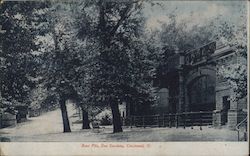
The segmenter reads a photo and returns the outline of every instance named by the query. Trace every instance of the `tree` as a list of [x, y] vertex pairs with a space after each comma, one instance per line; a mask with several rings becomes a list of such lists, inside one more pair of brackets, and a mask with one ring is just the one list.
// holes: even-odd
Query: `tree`
[[222, 43], [229, 46], [234, 47], [235, 47], [236, 56], [237, 58], [237, 62], [233, 64], [222, 66], [219, 70], [218, 74], [223, 77], [228, 81], [230, 85], [233, 89], [236, 95], [233, 98], [233, 100], [238, 100], [244, 98], [246, 98], [247, 94], [247, 41], [247, 19], [247, 10], [245, 6], [241, 6], [240, 13], [241, 15], [239, 19], [239, 25], [237, 26], [231, 23], [223, 21], [219, 21], [221, 22], [219, 29], [218, 35], [221, 40]]
[[36, 39], [36, 44], [40, 46], [40, 48], [38, 52], [41, 58], [41, 69], [39, 73], [43, 78], [45, 85], [51, 92], [55, 92], [58, 96], [58, 100], [60, 105], [62, 115], [64, 130], [64, 132], [71, 132], [66, 106], [66, 100], [71, 99], [77, 99], [77, 92], [73, 85], [76, 80], [79, 73], [77, 70], [77, 66], [79, 65], [80, 59], [78, 56], [76, 48], [78, 47], [74, 41], [74, 35], [72, 26], [74, 21], [71, 17], [72, 16], [70, 6], [71, 3], [47, 3], [47, 8], [36, 11], [35, 13], [41, 17], [37, 22], [37, 30], [39, 33]]
[[[79, 36], [85, 41], [87, 45], [94, 47], [95, 52], [90, 49], [92, 63], [88, 66], [88, 70], [92, 72], [88, 74], [89, 93], [92, 93], [88, 101], [94, 101], [95, 105], [107, 106], [111, 107], [113, 120], [113, 131], [114, 133], [123, 131], [118, 106], [122, 101], [130, 102], [135, 101], [136, 97], [142, 101], [142, 99], [148, 96], [149, 92], [145, 92], [149, 87], [146, 82], [146, 76], [145, 74], [147, 71], [144, 60], [144, 51], [140, 49], [143, 44], [140, 40], [144, 29], [144, 19], [141, 10], [144, 4], [140, 1], [127, 2], [123, 3], [99, 1], [86, 1], [83, 11], [84, 23], [79, 32]], [[93, 12], [97, 12], [98, 14], [93, 14]]]
[[6, 32], [3, 34], [1, 34], [1, 43], [3, 44], [2, 51], [0, 54], [1, 64], [1, 94], [4, 99], [13, 103], [25, 103], [27, 106], [30, 102], [28, 97], [30, 92], [35, 86], [34, 82], [28, 77], [34, 76], [35, 72], [34, 72], [37, 68], [37, 60], [33, 58], [32, 50], [36, 49], [33, 40], [35, 35], [32, 30], [31, 23], [33, 16], [30, 16], [33, 10], [40, 6], [40, 3], [28, 2], [7, 2], [0, 5], [0, 24]]

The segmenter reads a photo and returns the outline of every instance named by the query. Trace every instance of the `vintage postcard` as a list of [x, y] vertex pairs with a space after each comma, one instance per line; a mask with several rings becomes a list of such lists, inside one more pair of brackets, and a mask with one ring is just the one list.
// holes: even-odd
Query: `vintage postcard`
[[108, 155], [197, 155], [244, 156], [249, 154], [248, 117], [248, 89], [249, 5], [249, 1], [245, 0], [208, 1], [148, 0], [80, 0], [14, 1], [0, 0], [0, 156], [29, 156]]

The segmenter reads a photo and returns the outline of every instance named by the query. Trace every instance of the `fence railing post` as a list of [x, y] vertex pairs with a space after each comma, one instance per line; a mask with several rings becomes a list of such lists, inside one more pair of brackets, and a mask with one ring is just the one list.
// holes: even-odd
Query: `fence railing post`
[[248, 133], [247, 127], [248, 129], [248, 125], [246, 121], [245, 128], [244, 137], [244, 141], [247, 141], [247, 136], [248, 138], [247, 134], [248, 135], [247, 131]]
[[132, 128], [132, 123], [133, 117], [132, 115], [129, 119], [131, 120], [129, 120], [130, 122], [130, 128]]
[[165, 127], [165, 115], [163, 113], [163, 127]]
[[202, 130], [202, 113], [201, 111], [199, 116], [200, 122], [200, 130]]
[[2, 128], [2, 114], [0, 112], [0, 128]]
[[192, 130], [193, 128], [193, 116], [192, 111], [190, 115], [191, 128]]
[[160, 127], [160, 122], [159, 115], [157, 115], [157, 117], [158, 127]]
[[240, 141], [240, 133], [241, 132], [237, 131], [238, 141]]
[[171, 114], [168, 115], [169, 123], [169, 128], [171, 128]]
[[175, 117], [175, 121], [176, 125], [175, 125], [177, 129], [178, 127], [178, 114], [176, 113]]
[[132, 122], [135, 127], [137, 126], [136, 120], [136, 116], [133, 116], [133, 122]]
[[143, 127], [145, 128], [145, 117], [143, 115], [142, 119], [143, 123]]
[[185, 130], [186, 124], [186, 114], [184, 112], [183, 117], [183, 127]]

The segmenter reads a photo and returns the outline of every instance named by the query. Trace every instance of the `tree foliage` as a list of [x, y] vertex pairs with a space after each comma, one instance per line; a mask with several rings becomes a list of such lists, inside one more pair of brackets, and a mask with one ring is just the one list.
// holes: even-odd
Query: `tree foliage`
[[[125, 100], [128, 103], [142, 103], [150, 99], [150, 91], [151, 83], [150, 76], [148, 75], [150, 68], [150, 64], [147, 60], [147, 52], [142, 39], [144, 31], [144, 19], [141, 10], [144, 4], [140, 1], [137, 1], [121, 3], [101, 1], [88, 2], [87, 0], [83, 9], [82, 19], [83, 18], [85, 24], [81, 25], [81, 28], [79, 32], [79, 37], [83, 39], [86, 43], [86, 51], [91, 54], [89, 59], [93, 62], [87, 65], [87, 69], [85, 83], [89, 89], [87, 94], [88, 96], [88, 101], [92, 102], [98, 105], [111, 107], [113, 114], [113, 121], [121, 117], [117, 109], [118, 104]], [[97, 11], [98, 15], [92, 14], [92, 13]], [[117, 121], [119, 127], [120, 127], [120, 121]], [[121, 128], [118, 129], [117, 131], [121, 131]], [[116, 132], [115, 127], [113, 132]]]
[[241, 12], [242, 16], [240, 16], [240, 20], [241, 22], [239, 26], [236, 26], [232, 24], [224, 22], [221, 25], [220, 30], [218, 35], [220, 36], [224, 44], [228, 45], [235, 48], [236, 63], [231, 64], [222, 66], [223, 67], [219, 69], [219, 75], [224, 77], [228, 82], [233, 89], [235, 93], [233, 100], [238, 100], [244, 98], [246, 98], [247, 94], [247, 74], [248, 76], [247, 63], [247, 24], [245, 19], [247, 19], [247, 11], [245, 8], [241, 8]]
[[[56, 101], [60, 102], [64, 121], [68, 120], [65, 101], [70, 98], [74, 100], [83, 111], [92, 115], [102, 109], [111, 108], [113, 117], [114, 132], [122, 131], [118, 105], [124, 102], [140, 107], [150, 107], [154, 102], [155, 98], [152, 80], [160, 76], [167, 59], [178, 51], [184, 52], [216, 40], [236, 47], [238, 56], [245, 58], [247, 48], [246, 23], [242, 23], [242, 27], [236, 27], [218, 17], [200, 25], [190, 25], [188, 20], [179, 21], [174, 13], [170, 15], [168, 23], [163, 23], [161, 29], [153, 32], [146, 31], [145, 23], [146, 19], [142, 11], [146, 3], [154, 3], [140, 0], [121, 2], [98, 0], [84, 0], [86, 1], [53, 2], [10, 2], [2, 4], [0, 10], [0, 23], [7, 32], [0, 37], [3, 44], [3, 50], [0, 54], [1, 68], [1, 95], [8, 101], [31, 102], [38, 99], [42, 106], [48, 107], [44, 102], [52, 96], [56, 97]], [[223, 68], [219, 71], [232, 85], [240, 98], [246, 96], [246, 86], [247, 82], [246, 65], [244, 61], [234, 65]]]
[[40, 3], [28, 2], [9, 2], [7, 3], [3, 3], [0, 7], [0, 24], [6, 32], [3, 34], [1, 34], [2, 51], [0, 55], [1, 63], [1, 93], [3, 98], [8, 101], [17, 101], [23, 103], [29, 103], [27, 101], [30, 90], [36, 86], [30, 77], [35, 76], [35, 71], [37, 68], [37, 61], [32, 54], [32, 50], [36, 48], [33, 41], [35, 35], [31, 26], [31, 22], [34, 17], [30, 16], [32, 12], [35, 8], [39, 7]]

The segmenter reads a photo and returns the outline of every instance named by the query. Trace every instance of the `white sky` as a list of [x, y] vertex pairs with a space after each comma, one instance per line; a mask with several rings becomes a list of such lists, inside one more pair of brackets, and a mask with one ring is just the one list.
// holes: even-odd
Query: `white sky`
[[[196, 24], [204, 24], [207, 20], [215, 18], [221, 15], [222, 18], [227, 21], [230, 22], [234, 23], [236, 25], [246, 21], [238, 21], [243, 19], [240, 19], [240, 15], [242, 15], [241, 8], [247, 8], [247, 1], [160, 1], [158, 2], [162, 4], [161, 6], [157, 5], [151, 6], [147, 4], [144, 9], [144, 13], [147, 18], [147, 26], [149, 29], [153, 29], [153, 30], [161, 27], [161, 23], [167, 23], [169, 19], [168, 18], [168, 14], [169, 16], [172, 12], [178, 16], [177, 19], [179, 21], [186, 20], [191, 24], [195, 25]], [[191, 11], [193, 14], [192, 18], [191, 15]]]

